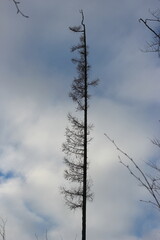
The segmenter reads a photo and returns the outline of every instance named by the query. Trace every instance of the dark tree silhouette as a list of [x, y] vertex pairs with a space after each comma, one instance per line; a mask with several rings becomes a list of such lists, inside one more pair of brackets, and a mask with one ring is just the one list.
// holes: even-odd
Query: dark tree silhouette
[[76, 110], [82, 112], [83, 119], [75, 117], [68, 113], [68, 120], [71, 126], [66, 128], [66, 141], [62, 147], [64, 152], [66, 156], [64, 160], [66, 167], [65, 171], [64, 176], [68, 181], [72, 182], [72, 186], [68, 188], [66, 187], [62, 187], [61, 190], [64, 195], [65, 200], [70, 209], [74, 210], [79, 208], [82, 209], [82, 240], [86, 240], [86, 200], [92, 200], [93, 196], [91, 189], [91, 181], [88, 179], [87, 174], [88, 166], [87, 151], [88, 143], [92, 140], [89, 136], [92, 128], [92, 124], [88, 124], [88, 101], [90, 97], [88, 91], [91, 86], [95, 86], [98, 84], [98, 80], [92, 81], [88, 81], [88, 74], [90, 67], [88, 64], [87, 55], [88, 57], [88, 49], [86, 41], [86, 28], [84, 22], [84, 16], [83, 11], [80, 11], [82, 18], [81, 25], [79, 26], [70, 27], [69, 29], [73, 32], [80, 34], [80, 41], [77, 45], [72, 47], [70, 51], [78, 53], [78, 57], [73, 58], [72, 61], [76, 66], [78, 76], [74, 78], [73, 82], [71, 86], [71, 91], [69, 95], [73, 101], [77, 104]]
[[20, 1], [14, 0], [11, 1], [14, 3], [17, 10], [17, 14], [19, 14], [24, 17], [27, 18], [29, 18], [29, 16], [25, 15], [20, 9], [19, 7]]
[[140, 18], [139, 21], [142, 22], [153, 35], [152, 41], [148, 42], [147, 43], [147, 47], [145, 51], [148, 52], [157, 52], [159, 57], [160, 57], [160, 10], [158, 9], [155, 11], [150, 11], [151, 15], [151, 18], [148, 18], [144, 19]]

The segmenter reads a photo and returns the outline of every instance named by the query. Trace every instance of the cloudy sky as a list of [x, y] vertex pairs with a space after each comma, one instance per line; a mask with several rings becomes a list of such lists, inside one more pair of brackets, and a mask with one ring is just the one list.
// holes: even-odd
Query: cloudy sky
[[92, 67], [90, 74], [91, 79], [100, 78], [100, 84], [92, 93], [89, 114], [89, 121], [94, 124], [93, 140], [89, 147], [89, 155], [90, 165], [89, 174], [92, 178], [93, 182], [94, 202], [88, 204], [88, 239], [97, 240], [140, 240], [159, 239], [160, 233], [160, 216], [157, 210], [139, 201], [141, 199], [148, 199], [147, 194], [130, 175], [124, 167], [119, 163], [118, 154], [113, 146], [103, 134], [106, 133], [139, 164], [145, 169], [145, 161], [159, 159], [159, 151], [149, 140], [159, 135], [160, 75], [160, 61], [157, 55], [152, 53], [143, 53], [140, 49], [145, 49], [146, 41], [151, 39], [151, 35], [145, 28], [143, 24], [138, 22], [139, 17], [145, 18], [150, 16], [149, 9], [154, 10], [160, 5], [158, 0], [65, 0], [22, 0], [20, 6], [21, 10], [30, 16], [29, 20], [16, 14], [16, 9], [12, 1], [0, 0], [0, 7], [0, 165], [0, 217], [7, 220], [6, 228], [7, 240], [21, 239], [26, 240], [35, 239], [35, 233], [41, 239], [45, 239], [45, 233], [47, 228], [49, 239], [60, 240], [81, 239], [81, 212], [71, 212], [65, 205], [59, 189], [64, 183], [63, 173], [64, 169], [63, 160], [64, 156], [61, 147], [65, 139], [65, 128], [67, 124], [67, 112], [74, 112], [74, 106], [68, 96], [70, 85], [76, 73], [74, 66], [71, 62], [72, 55], [69, 48], [78, 42], [78, 36], [69, 31], [68, 26], [80, 25], [81, 17], [78, 10], [84, 9], [87, 31], [87, 39], [90, 53], [89, 60]]

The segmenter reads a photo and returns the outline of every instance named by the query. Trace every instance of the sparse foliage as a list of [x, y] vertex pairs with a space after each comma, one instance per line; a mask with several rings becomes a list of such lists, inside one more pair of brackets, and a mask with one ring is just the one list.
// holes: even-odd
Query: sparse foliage
[[93, 81], [88, 81], [88, 74], [90, 67], [88, 64], [87, 55], [88, 57], [88, 48], [86, 42], [86, 28], [84, 22], [84, 18], [83, 11], [81, 11], [82, 17], [81, 26], [70, 27], [69, 29], [73, 32], [80, 34], [80, 39], [79, 43], [71, 48], [71, 52], [77, 52], [78, 56], [73, 58], [72, 61], [76, 66], [78, 76], [74, 78], [73, 82], [71, 86], [71, 91], [69, 95], [76, 104], [76, 110], [81, 112], [83, 117], [80, 119], [68, 113], [68, 119], [70, 126], [66, 128], [66, 141], [62, 147], [66, 157], [64, 160], [66, 167], [64, 174], [65, 179], [71, 183], [71, 186], [67, 187], [62, 187], [61, 190], [64, 196], [66, 203], [71, 210], [74, 210], [79, 208], [82, 209], [82, 240], [86, 240], [86, 200], [92, 200], [93, 196], [91, 189], [91, 181], [87, 178], [88, 162], [87, 151], [88, 143], [92, 140], [89, 136], [92, 128], [92, 124], [88, 124], [88, 100], [90, 96], [88, 91], [91, 86], [96, 86], [99, 80]]

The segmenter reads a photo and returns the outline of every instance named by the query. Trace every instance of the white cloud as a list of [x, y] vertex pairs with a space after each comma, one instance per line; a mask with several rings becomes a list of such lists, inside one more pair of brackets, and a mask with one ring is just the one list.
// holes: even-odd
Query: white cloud
[[[140, 52], [139, 49], [149, 34], [144, 33], [144, 26], [138, 23], [137, 18], [148, 15], [148, 8], [154, 5], [149, 1], [135, 1], [129, 2], [125, 0], [120, 3], [116, 1], [67, 1], [38, 1], [22, 1], [20, 6], [26, 14], [31, 15], [28, 20], [16, 15], [16, 9], [6, 1], [0, 2], [0, 25], [1, 29], [0, 66], [0, 169], [6, 172], [11, 170], [17, 173], [16, 177], [3, 181], [0, 186], [0, 216], [7, 219], [7, 239], [19, 239], [28, 240], [36, 234], [43, 237], [47, 227], [49, 239], [59, 239], [61, 235], [63, 239], [80, 238], [81, 230], [81, 212], [71, 213], [64, 204], [59, 188], [64, 183], [63, 174], [63, 154], [60, 148], [64, 140], [65, 128], [67, 124], [67, 112], [73, 111], [73, 105], [68, 98], [69, 85], [75, 74], [74, 67], [70, 62], [71, 55], [69, 49], [77, 40], [77, 36], [68, 31], [68, 26], [78, 24], [80, 20], [79, 10], [83, 8], [85, 12], [90, 50], [90, 60], [93, 68], [90, 76], [101, 77], [101, 83], [95, 92], [90, 104], [89, 121], [94, 123], [93, 140], [89, 147], [89, 157], [91, 162], [89, 174], [92, 176], [95, 199], [88, 207], [88, 238], [103, 240], [108, 238], [112, 240], [146, 240], [158, 236], [158, 227], [145, 218], [149, 207], [143, 207], [139, 204], [138, 199], [147, 197], [147, 193], [137, 186], [136, 182], [118, 162], [117, 153], [112, 145], [104, 136], [105, 131], [112, 138], [144, 168], [143, 160], [159, 156], [148, 139], [157, 135], [158, 122], [155, 127], [155, 119], [158, 121], [158, 114], [154, 108], [159, 102], [159, 71], [156, 56], [146, 55]], [[149, 222], [153, 226], [149, 228], [150, 233], [144, 234], [143, 230]], [[135, 225], [139, 218], [140, 226]]]

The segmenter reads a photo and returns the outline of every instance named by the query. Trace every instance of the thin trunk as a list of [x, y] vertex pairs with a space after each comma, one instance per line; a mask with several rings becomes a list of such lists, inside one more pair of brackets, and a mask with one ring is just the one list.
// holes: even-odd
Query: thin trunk
[[84, 31], [84, 47], [85, 53], [84, 51], [85, 61], [85, 100], [84, 117], [84, 164], [83, 181], [83, 199], [82, 216], [82, 240], [86, 240], [86, 209], [87, 191], [87, 108], [88, 110], [87, 95], [88, 95], [87, 90], [88, 83], [87, 82], [87, 54], [86, 37], [86, 33], [85, 26], [83, 23]]

